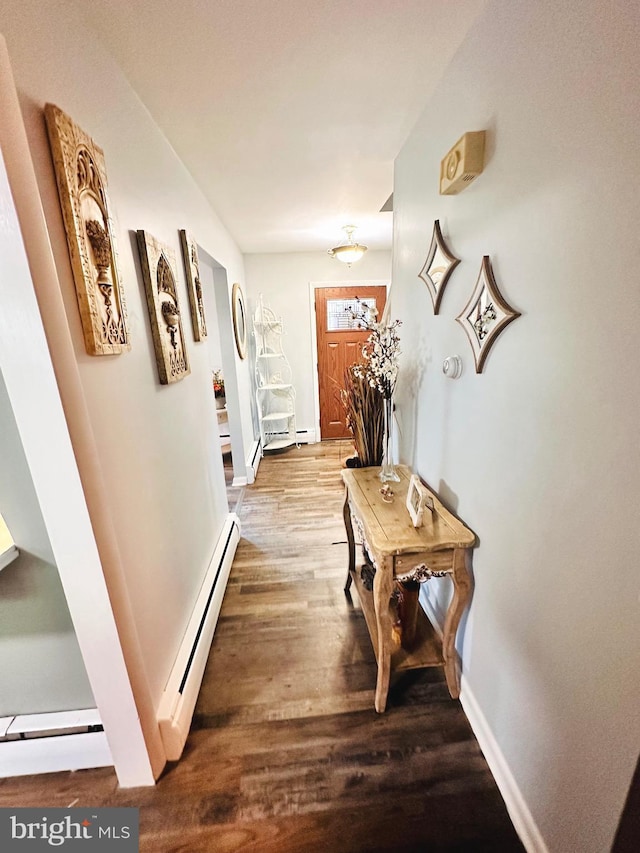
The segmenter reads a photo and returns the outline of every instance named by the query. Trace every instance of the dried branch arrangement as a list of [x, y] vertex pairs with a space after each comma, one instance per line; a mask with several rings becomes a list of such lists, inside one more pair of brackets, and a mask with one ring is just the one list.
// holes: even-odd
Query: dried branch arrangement
[[341, 392], [342, 402], [346, 411], [346, 424], [352, 431], [355, 448], [359, 462], [362, 467], [382, 465], [383, 455], [384, 425], [384, 398], [377, 388], [356, 370], [356, 365], [352, 365], [345, 371], [344, 388]]

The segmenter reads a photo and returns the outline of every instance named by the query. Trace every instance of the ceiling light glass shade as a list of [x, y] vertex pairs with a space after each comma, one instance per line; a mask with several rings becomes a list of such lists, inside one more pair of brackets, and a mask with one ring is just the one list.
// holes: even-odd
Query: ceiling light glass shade
[[360, 245], [353, 242], [353, 232], [356, 230], [354, 226], [343, 226], [348, 238], [348, 243], [334, 248], [328, 251], [329, 255], [349, 265], [361, 259], [364, 254], [367, 250], [366, 246]]
[[361, 259], [367, 249], [367, 247], [357, 244], [350, 244], [331, 249], [330, 253], [333, 257], [345, 263], [350, 264]]

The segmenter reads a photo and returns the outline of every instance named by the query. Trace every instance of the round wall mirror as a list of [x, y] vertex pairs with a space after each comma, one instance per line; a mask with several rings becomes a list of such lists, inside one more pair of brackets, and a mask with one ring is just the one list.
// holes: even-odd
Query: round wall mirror
[[239, 283], [234, 283], [232, 290], [232, 313], [234, 333], [238, 354], [241, 359], [245, 359], [247, 348], [247, 329], [246, 314], [243, 293]]

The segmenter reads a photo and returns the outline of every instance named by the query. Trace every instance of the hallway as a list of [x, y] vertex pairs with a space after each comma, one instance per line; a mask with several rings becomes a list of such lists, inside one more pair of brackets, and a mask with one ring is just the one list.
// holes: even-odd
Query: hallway
[[[347, 559], [342, 510], [341, 462], [353, 451], [349, 441], [330, 441], [264, 457], [255, 486], [246, 488], [241, 509], [242, 538], [236, 555], [187, 747], [202, 773], [202, 785], [215, 796], [208, 799], [209, 845], [188, 848], [201, 850], [310, 851], [367, 851], [522, 850], [499, 794], [458, 702], [451, 701], [440, 669], [408, 673], [390, 692], [388, 712], [379, 716], [372, 709], [377, 667], [366, 627], [355, 596], [352, 605], [343, 593]], [[225, 771], [216, 783], [206, 777], [205, 753], [224, 763]]]
[[167, 770], [155, 788], [118, 791], [112, 771], [101, 770], [0, 781], [0, 805], [77, 805], [140, 806], [141, 850], [153, 853], [252, 851], [256, 853], [373, 853], [377, 851], [522, 851], [493, 779], [458, 702], [450, 699], [440, 670], [418, 671], [392, 686], [387, 713], [378, 716], [373, 709], [375, 658], [357, 602], [349, 603], [343, 592], [347, 558], [342, 513], [341, 461], [351, 453], [347, 440], [305, 446], [263, 459], [256, 484], [245, 489], [241, 507], [242, 537], [234, 562], [192, 728], [182, 760]]

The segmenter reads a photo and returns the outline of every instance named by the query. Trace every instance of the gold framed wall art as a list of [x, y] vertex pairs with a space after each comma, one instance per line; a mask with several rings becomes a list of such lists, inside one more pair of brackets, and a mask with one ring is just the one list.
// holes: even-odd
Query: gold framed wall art
[[46, 104], [45, 116], [70, 257], [86, 349], [90, 355], [105, 355], [118, 354], [131, 348], [125, 301], [118, 264], [113, 222], [107, 188], [107, 179], [103, 150], [69, 116], [53, 104]]
[[147, 232], [138, 230], [137, 238], [142, 270], [160, 383], [167, 384], [177, 382], [189, 374], [190, 370], [176, 285], [177, 273], [175, 254], [172, 249], [164, 245]]

